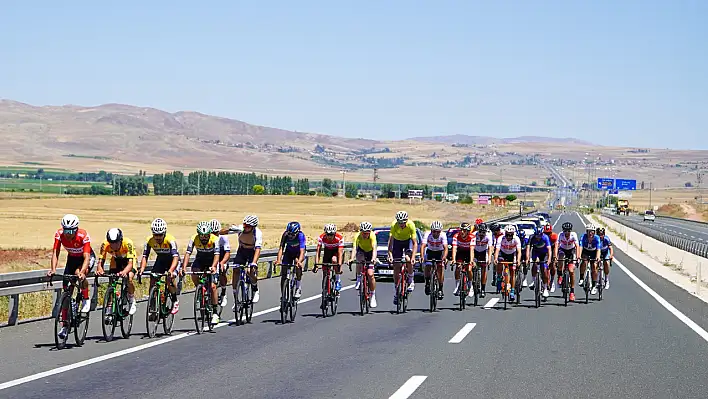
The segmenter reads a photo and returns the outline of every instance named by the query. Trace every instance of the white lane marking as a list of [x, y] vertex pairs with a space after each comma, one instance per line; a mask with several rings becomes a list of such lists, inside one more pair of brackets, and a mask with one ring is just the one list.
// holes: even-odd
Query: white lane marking
[[488, 309], [493, 307], [499, 300], [499, 298], [491, 298], [484, 306], [485, 309]]
[[476, 325], [476, 323], [466, 323], [459, 332], [448, 341], [448, 343], [452, 343], [455, 344], [462, 342], [463, 339], [473, 330]]
[[614, 264], [620, 267], [626, 274], [670, 312], [676, 316], [681, 321], [689, 327], [705, 340], [708, 341], [708, 332], [702, 328], [689, 318], [683, 313], [677, 309], [638, 278], [621, 263], [615, 257]]
[[[172, 342], [190, 336], [195, 335], [196, 331], [176, 335], [160, 339], [156, 341], [125, 349], [68, 365], [42, 372], [3, 383], [0, 383], [0, 391], [15, 386], [65, 372], [82, 367], [143, 350], [156, 346]], [[254, 312], [253, 317], [260, 316], [272, 312], [279, 311], [280, 307], [274, 307], [258, 312]], [[320, 298], [321, 294], [320, 294], [300, 300], [299, 303], [305, 303]], [[344, 287], [339, 291], [342, 291], [353, 288], [354, 284]], [[215, 328], [229, 324], [225, 322], [218, 324]], [[230, 321], [235, 322], [235, 319]]]
[[413, 376], [403, 384], [394, 394], [389, 397], [389, 399], [405, 399], [411, 396], [415, 391], [427, 378], [427, 376]]

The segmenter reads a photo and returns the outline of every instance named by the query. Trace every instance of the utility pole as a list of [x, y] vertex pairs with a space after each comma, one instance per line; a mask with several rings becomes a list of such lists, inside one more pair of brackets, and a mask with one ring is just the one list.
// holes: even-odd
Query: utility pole
[[345, 170], [340, 170], [340, 172], [342, 175], [342, 188], [343, 196], [346, 197], [346, 189], [345, 174], [348, 172]]
[[651, 181], [649, 184], [649, 188], [650, 192], [649, 199], [650, 204], [649, 209], [653, 210], [652, 201], [652, 187], [653, 185]]

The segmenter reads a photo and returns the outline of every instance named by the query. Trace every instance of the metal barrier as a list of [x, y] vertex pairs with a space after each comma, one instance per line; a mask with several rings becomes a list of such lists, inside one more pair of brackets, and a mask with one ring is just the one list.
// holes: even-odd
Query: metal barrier
[[695, 240], [687, 239], [670, 234], [655, 230], [644, 225], [610, 214], [603, 214], [603, 216], [623, 225], [633, 229], [639, 232], [669, 245], [702, 257], [708, 258], [708, 244], [698, 242]]
[[708, 222], [700, 221], [693, 220], [675, 217], [669, 216], [660, 215], [656, 215], [657, 218], [666, 219], [670, 219], [683, 222], [692, 223], [703, 225], [703, 226], [708, 225]]

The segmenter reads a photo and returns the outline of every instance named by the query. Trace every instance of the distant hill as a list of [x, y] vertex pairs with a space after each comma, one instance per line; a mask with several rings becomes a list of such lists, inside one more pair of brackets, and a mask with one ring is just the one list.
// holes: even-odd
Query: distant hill
[[512, 138], [497, 138], [485, 136], [476, 136], [456, 134], [456, 135], [431, 136], [425, 137], [415, 137], [409, 140], [430, 143], [461, 144], [472, 145], [506, 144], [525, 143], [563, 143], [581, 145], [592, 145], [592, 143], [574, 138], [557, 138], [537, 136], [524, 136]]

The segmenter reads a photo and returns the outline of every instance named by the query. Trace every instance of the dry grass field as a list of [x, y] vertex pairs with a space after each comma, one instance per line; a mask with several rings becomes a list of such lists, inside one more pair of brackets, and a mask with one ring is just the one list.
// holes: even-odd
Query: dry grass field
[[[118, 226], [140, 249], [150, 232], [150, 223], [156, 217], [163, 217], [168, 223], [168, 231], [176, 237], [182, 253], [198, 221], [218, 218], [223, 224], [240, 223], [245, 214], [256, 214], [260, 217], [266, 248], [274, 248], [286, 224], [292, 220], [300, 221], [311, 245], [325, 223], [334, 222], [341, 229], [348, 223], [357, 224], [365, 219], [376, 225], [389, 225], [396, 211], [404, 208], [413, 220], [419, 220], [427, 224], [436, 219], [449, 223], [458, 223], [462, 220], [472, 221], [477, 217], [488, 218], [508, 213], [508, 209], [496, 209], [475, 205], [448, 204], [431, 201], [409, 205], [407, 201], [391, 200], [373, 201], [317, 197], [287, 196], [232, 196], [148, 197], [77, 197], [19, 198], [4, 196], [0, 198], [0, 221], [4, 227], [0, 232], [0, 273], [48, 267], [53, 234], [58, 227], [60, 218], [66, 213], [76, 213], [81, 221], [81, 227], [88, 231], [94, 242], [94, 249], [98, 249], [107, 229]], [[351, 239], [354, 233], [345, 233], [346, 239]], [[538, 199], [545, 194], [535, 194], [532, 198]]]
[[[699, 190], [694, 188], [692, 189], [658, 189], [651, 191], [651, 205], [660, 207], [659, 214], [696, 220], [708, 221], [708, 206], [698, 203], [697, 198], [703, 197], [703, 201], [708, 200], [708, 190]], [[632, 198], [629, 199], [631, 207], [639, 211], [650, 208], [650, 194], [649, 190], [640, 190], [632, 193]]]

